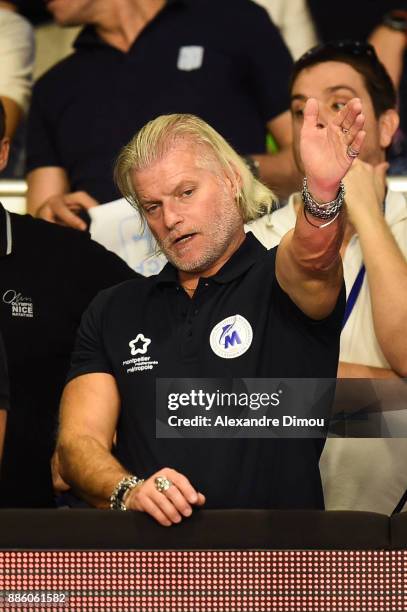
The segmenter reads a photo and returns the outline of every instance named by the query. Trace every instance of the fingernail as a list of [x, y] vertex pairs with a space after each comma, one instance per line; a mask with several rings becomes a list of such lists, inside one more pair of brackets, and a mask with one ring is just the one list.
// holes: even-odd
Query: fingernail
[[198, 497], [195, 493], [194, 495], [191, 495], [189, 499], [190, 503], [194, 503], [193, 504], [197, 503], [198, 499]]
[[185, 517], [186, 516], [190, 516], [192, 514], [192, 510], [190, 508], [186, 508], [188, 509], [185, 509], [183, 513]]

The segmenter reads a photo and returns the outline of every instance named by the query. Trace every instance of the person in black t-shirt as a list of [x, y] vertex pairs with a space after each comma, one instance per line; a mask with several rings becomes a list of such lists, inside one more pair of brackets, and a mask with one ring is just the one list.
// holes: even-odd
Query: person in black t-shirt
[[9, 409], [9, 388], [6, 356], [2, 337], [0, 334], [0, 464], [2, 459], [7, 417], [7, 413]]
[[[75, 334], [83, 311], [95, 295], [101, 290], [120, 282], [138, 276], [121, 259], [91, 240], [88, 234], [35, 219], [30, 216], [10, 213], [0, 204], [0, 321], [8, 360], [11, 409], [8, 418], [2, 469], [0, 505], [11, 507], [45, 507], [54, 505], [50, 463], [54, 447], [58, 406], [68, 367]], [[3, 107], [0, 102], [0, 172], [7, 163], [9, 141], [4, 137], [5, 117]]]
[[[263, 8], [247, 0], [219, 0], [215, 3], [203, 0], [80, 0], [61, 0], [47, 4], [58, 25], [85, 25], [75, 42], [75, 52], [42, 76], [34, 86], [32, 103], [28, 121], [27, 150], [28, 211], [35, 215], [80, 229], [87, 227], [77, 212], [117, 199], [119, 195], [112, 179], [112, 164], [123, 145], [150, 119], [166, 113], [192, 113], [201, 117], [215, 128], [244, 156], [255, 155], [262, 178], [284, 195], [290, 193], [298, 180], [291, 152], [291, 128], [289, 112], [288, 81], [292, 61], [281, 35]], [[266, 153], [267, 132], [272, 134], [280, 150], [274, 156]]]
[[[276, 250], [266, 251], [251, 234], [246, 238], [243, 225], [273, 200], [271, 192], [256, 180], [224, 139], [201, 119], [190, 115], [165, 115], [147, 124], [122, 151], [115, 170], [120, 191], [137, 207], [170, 262], [158, 276], [123, 284], [98, 296], [83, 318], [62, 403], [58, 451], [62, 475], [91, 505], [145, 511], [167, 527], [190, 515], [194, 504], [213, 508], [322, 508], [323, 502], [318, 467], [321, 442], [310, 439], [159, 439], [155, 437], [155, 378], [240, 377], [335, 377], [343, 306], [343, 280], [339, 249], [343, 234], [340, 182], [359, 152], [365, 136], [360, 99], [353, 99], [330, 121], [320, 115], [317, 100], [307, 101], [301, 144], [307, 181], [304, 186], [305, 213], [299, 215], [295, 230], [286, 235]], [[113, 437], [117, 427], [115, 457], [111, 454]]]

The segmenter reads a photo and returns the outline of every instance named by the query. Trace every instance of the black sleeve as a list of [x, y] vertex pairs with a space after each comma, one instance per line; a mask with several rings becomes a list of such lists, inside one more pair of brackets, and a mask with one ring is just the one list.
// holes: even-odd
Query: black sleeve
[[8, 372], [7, 367], [7, 363], [5, 349], [3, 339], [0, 335], [0, 409], [8, 411], [10, 407], [9, 392]]
[[124, 281], [133, 279], [141, 276], [129, 267], [126, 262], [118, 256], [90, 238], [88, 232], [81, 235], [82, 241], [82, 247], [76, 253], [77, 260], [76, 267], [80, 272], [80, 279], [78, 279], [83, 293], [88, 296], [87, 304], [102, 290], [111, 287]]
[[251, 14], [251, 23], [245, 23], [245, 50], [250, 63], [249, 68], [250, 79], [252, 83], [251, 89], [257, 100], [263, 119], [265, 123], [287, 110], [290, 106], [289, 89], [289, 80], [293, 63], [290, 54], [278, 29], [272, 22], [267, 12], [263, 7], [251, 3], [252, 7]]
[[71, 363], [66, 382], [67, 382], [81, 375], [92, 373], [103, 373], [114, 374], [107, 355], [104, 349], [103, 334], [103, 328], [104, 312], [110, 293], [109, 289], [99, 294], [91, 303], [82, 316], [81, 323], [77, 334], [74, 348], [71, 359]]

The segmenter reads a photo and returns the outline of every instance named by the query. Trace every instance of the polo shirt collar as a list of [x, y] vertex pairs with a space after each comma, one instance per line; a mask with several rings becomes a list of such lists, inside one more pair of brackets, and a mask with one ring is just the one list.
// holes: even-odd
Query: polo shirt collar
[[5, 209], [0, 202], [0, 257], [4, 257], [12, 253], [12, 231], [10, 213]]
[[[88, 47], [111, 47], [101, 39], [96, 32], [94, 26], [89, 24], [84, 26], [74, 41], [73, 46], [76, 49]], [[184, 5], [188, 3], [188, 0], [166, 0], [166, 4], [163, 8], [157, 15], [157, 16], [170, 5], [182, 4]]]
[[[235, 252], [219, 271], [214, 275], [209, 278], [219, 284], [226, 284], [241, 276], [258, 261], [259, 257], [263, 256], [267, 251], [251, 232], [248, 232], [243, 242]], [[178, 284], [178, 271], [172, 264], [168, 262], [160, 273], [156, 277], [156, 283], [159, 284], [163, 283]]]

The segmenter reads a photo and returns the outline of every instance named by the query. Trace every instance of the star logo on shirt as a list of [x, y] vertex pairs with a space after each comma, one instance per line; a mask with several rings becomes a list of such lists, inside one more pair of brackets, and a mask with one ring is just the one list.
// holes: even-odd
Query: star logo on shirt
[[[151, 344], [151, 339], [147, 338], [141, 333], [139, 333], [136, 338], [129, 342], [129, 346], [131, 350], [131, 355], [135, 355], [139, 354], [143, 355], [146, 354], [148, 346]], [[137, 344], [139, 346], [136, 348]]]

